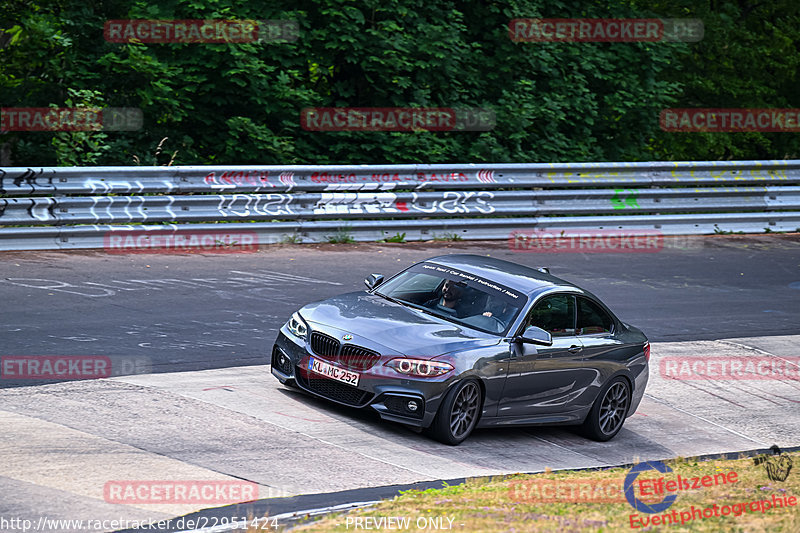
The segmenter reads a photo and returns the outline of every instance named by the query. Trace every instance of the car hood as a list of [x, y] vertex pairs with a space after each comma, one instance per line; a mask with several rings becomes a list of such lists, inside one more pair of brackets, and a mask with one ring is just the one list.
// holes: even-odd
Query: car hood
[[331, 327], [353, 335], [352, 343], [369, 347], [379, 345], [381, 353], [388, 355], [394, 354], [430, 358], [457, 350], [464, 350], [497, 344], [500, 337], [458, 325], [366, 292], [353, 292], [307, 305], [300, 310], [301, 315], [313, 329], [321, 329], [330, 333]]

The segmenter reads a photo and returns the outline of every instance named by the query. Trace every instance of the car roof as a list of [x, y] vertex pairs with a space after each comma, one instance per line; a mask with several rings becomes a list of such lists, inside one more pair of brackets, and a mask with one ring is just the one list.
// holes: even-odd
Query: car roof
[[525, 266], [493, 257], [470, 254], [452, 254], [429, 258], [424, 261], [461, 270], [480, 276], [488, 280], [496, 282], [530, 295], [547, 289], [561, 287], [559, 288], [578, 289], [582, 292], [587, 292], [571, 283], [547, 273]]

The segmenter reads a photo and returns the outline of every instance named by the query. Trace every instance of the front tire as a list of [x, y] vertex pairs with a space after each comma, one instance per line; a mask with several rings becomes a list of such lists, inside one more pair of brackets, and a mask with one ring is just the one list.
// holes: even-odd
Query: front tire
[[473, 379], [469, 379], [460, 382], [451, 388], [445, 397], [428, 432], [435, 439], [445, 444], [452, 445], [458, 445], [468, 437], [477, 424], [482, 404], [481, 390], [478, 382]]
[[627, 380], [621, 377], [617, 377], [612, 380], [602, 389], [582, 426], [582, 432], [590, 439], [602, 442], [612, 439], [621, 429], [631, 403], [631, 391]]

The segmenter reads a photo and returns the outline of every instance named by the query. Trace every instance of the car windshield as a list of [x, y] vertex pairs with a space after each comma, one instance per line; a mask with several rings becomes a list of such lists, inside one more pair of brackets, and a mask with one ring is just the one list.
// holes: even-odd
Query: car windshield
[[399, 274], [380, 286], [376, 293], [424, 311], [449, 321], [493, 334], [504, 334], [513, 322], [527, 298], [522, 293], [472, 274], [455, 269], [430, 263], [421, 263]]

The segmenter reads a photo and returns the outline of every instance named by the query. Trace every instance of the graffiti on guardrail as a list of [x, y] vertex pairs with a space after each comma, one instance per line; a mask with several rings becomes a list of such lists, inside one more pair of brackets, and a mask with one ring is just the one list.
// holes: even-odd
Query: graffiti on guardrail
[[437, 211], [441, 211], [449, 214], [466, 213], [472, 213], [489, 214], [493, 213], [496, 209], [488, 202], [494, 198], [494, 193], [490, 191], [447, 191], [443, 193], [443, 200], [433, 200], [430, 207], [420, 204], [417, 193], [412, 193], [412, 198], [411, 208], [422, 213], [433, 213]]
[[3, 224], [28, 223], [47, 223], [55, 220], [56, 217], [53, 211], [56, 205], [56, 200], [48, 197], [36, 198], [2, 199], [0, 210], [0, 218], [3, 218]]
[[239, 185], [268, 186], [275, 187], [275, 184], [269, 181], [269, 171], [247, 170], [249, 171], [224, 171], [217, 176], [213, 171], [207, 174], [203, 181], [212, 188], [233, 188]]
[[615, 189], [613, 198], [611, 199], [611, 203], [614, 209], [639, 208], [637, 200], [638, 192], [639, 191], [627, 189]]
[[369, 193], [323, 193], [314, 208], [314, 214], [318, 214], [411, 213], [422, 213], [433, 214], [438, 212], [448, 214], [471, 213], [491, 214], [496, 209], [487, 202], [495, 197], [491, 191], [445, 191], [440, 199], [423, 201], [416, 192], [412, 193], [411, 201], [399, 201], [396, 194], [391, 192]]
[[[239, 193], [228, 195], [205, 195], [189, 196], [159, 195], [155, 196], [142, 194], [125, 196], [97, 195], [83, 198], [43, 197], [0, 199], [0, 215], [5, 225], [29, 222], [50, 223], [61, 221], [72, 223], [93, 223], [173, 222], [186, 217], [188, 211], [200, 220], [226, 220], [256, 218], [301, 218], [306, 216], [371, 215], [393, 214], [402, 215], [430, 215], [443, 216], [461, 214], [475, 214], [488, 215], [496, 212], [495, 200], [509, 202], [506, 198], [496, 199], [493, 191], [448, 191], [424, 193], [412, 192], [401, 193], [379, 190], [375, 192], [328, 192], [304, 194], [277, 193]], [[131, 189], [132, 185], [117, 181], [92, 183], [96, 191], [101, 184], [106, 194], [126, 192], [140, 192]]]
[[408, 211], [408, 207], [402, 202], [397, 202], [396, 194], [389, 192], [381, 192], [377, 193], [323, 193], [313, 207], [314, 215], [331, 214], [399, 213]]
[[216, 210], [225, 217], [232, 216], [245, 217], [255, 215], [277, 216], [282, 215], [293, 215], [296, 213], [291, 209], [290, 204], [295, 200], [294, 196], [287, 194], [276, 193], [274, 194], [236, 194], [228, 196], [223, 195], [219, 195], [219, 203]]
[[[326, 240], [332, 229], [331, 219], [343, 219], [341, 226], [352, 225], [355, 240], [381, 240], [396, 233], [422, 239], [452, 229], [456, 222], [466, 228], [457, 230], [463, 238], [499, 238], [521, 224], [558, 226], [564, 217], [584, 216], [589, 229], [616, 228], [633, 233], [639, 228], [657, 228], [667, 234], [697, 234], [730, 231], [761, 232], [767, 227], [774, 231], [793, 231], [800, 226], [800, 201], [789, 186], [800, 180], [800, 160], [774, 161], [718, 161], [696, 162], [437, 165], [418, 164], [382, 165], [159, 167], [17, 167], [0, 169], [0, 226], [4, 226], [0, 246], [5, 249], [97, 247], [104, 232], [111, 230], [102, 224], [127, 225], [129, 231], [142, 229], [134, 224], [249, 221], [256, 225], [262, 242], [279, 242], [290, 233], [304, 242]], [[542, 243], [588, 251], [588, 241], [578, 237], [570, 241], [529, 239], [524, 247], [521, 237], [515, 241], [516, 250], [542, 251]], [[594, 238], [592, 248], [612, 251], [614, 246], [636, 250], [638, 240]], [[417, 217], [415, 230], [407, 229], [399, 219]], [[680, 241], [678, 249], [699, 243]], [[664, 250], [674, 238], [664, 236]]]
[[[88, 178], [83, 183], [84, 188], [91, 190], [91, 194], [121, 194], [125, 193], [129, 194], [146, 192], [146, 187], [144, 183], [140, 180], [131, 181], [127, 180], [110, 180], [95, 178]], [[171, 193], [175, 186], [170, 180], [163, 179], [161, 180], [150, 180], [147, 184], [147, 188], [151, 189], [156, 188], [161, 192], [167, 194]]]
[[[365, 175], [367, 174], [314, 172], [309, 177], [311, 183], [328, 185], [325, 190], [347, 189], [372, 188], [379, 183], [386, 188], [397, 188], [411, 186], [422, 188], [429, 185], [448, 183], [462, 183], [472, 181], [464, 172], [437, 173], [433, 172], [429, 173], [419, 172], [411, 174], [389, 173]], [[477, 171], [475, 175], [475, 180], [482, 183], [486, 183], [484, 176], [487, 171]]]
[[751, 184], [761, 185], [798, 179], [798, 172], [785, 162], [767, 162], [757, 165], [752, 162], [728, 162], [695, 169], [677, 163], [657, 168], [641, 168], [634, 163], [598, 168], [594, 165], [521, 165], [517, 168], [501, 170], [489, 167], [466, 169], [419, 170], [412, 165], [365, 168], [341, 167], [341, 170], [279, 167], [236, 167], [203, 169], [175, 167], [122, 167], [89, 169], [57, 168], [14, 168], [0, 169], [0, 194], [14, 195], [62, 193], [66, 195], [93, 194], [171, 194], [177, 191], [192, 193], [215, 192], [291, 192], [297, 189], [305, 191], [450, 190], [462, 187], [466, 189], [527, 188], [579, 187], [583, 185], [604, 184], [623, 191], [655, 186], [664, 187], [672, 183], [717, 186], [727, 183], [736, 186]]
[[37, 170], [29, 168], [22, 170], [18, 175], [14, 176], [10, 175], [4, 170], [0, 168], [0, 195], [5, 193], [6, 179], [15, 187], [19, 187], [24, 185], [33, 188], [37, 187], [44, 188], [53, 188], [53, 178], [56, 172], [55, 169], [47, 169], [41, 168]]
[[[143, 196], [133, 197], [124, 197], [124, 199], [117, 200], [113, 197], [103, 196], [96, 196], [91, 198], [92, 204], [89, 208], [89, 216], [93, 217], [93, 222], [98, 223], [102, 221], [107, 221], [112, 222], [120, 219], [128, 221], [140, 220], [144, 222], [149, 218], [146, 205], [147, 200]], [[171, 196], [162, 196], [168, 203], [162, 208], [167, 214], [169, 220], [174, 220], [178, 215], [170, 208], [176, 199]], [[112, 211], [113, 208], [117, 209], [117, 212]], [[135, 209], [135, 214], [130, 210]], [[159, 217], [163, 220], [165, 217]]]
[[[210, 172], [203, 179], [203, 183], [214, 189], [231, 189], [244, 186], [254, 187], [258, 190], [264, 188], [286, 187], [288, 192], [302, 182], [317, 185], [325, 185], [325, 190], [350, 189], [389, 189], [405, 187], [419, 188], [440, 183], [461, 183], [473, 181], [465, 172], [435, 173], [418, 172], [412, 174], [390, 173], [378, 173], [364, 174], [352, 172], [337, 173], [333, 172], [313, 172], [305, 174], [292, 171], [280, 172], [277, 177], [271, 176], [269, 170], [228, 170], [220, 172]], [[489, 170], [480, 170], [475, 173], [475, 181], [482, 183], [495, 183], [494, 172]]]
[[450, 214], [469, 213], [491, 214], [496, 210], [489, 202], [495, 197], [492, 191], [444, 191], [439, 199], [422, 200], [416, 192], [411, 193], [410, 201], [399, 200], [397, 193], [384, 191], [371, 193], [360, 192], [340, 193], [323, 192], [310, 207], [300, 207], [305, 199], [300, 199], [296, 196], [278, 193], [272, 194], [238, 194], [227, 196], [220, 195], [217, 211], [225, 217], [231, 216], [244, 217], [258, 215], [278, 216], [285, 215], [297, 215], [306, 213], [315, 215], [340, 214], [425, 213], [429, 214], [440, 213]]

